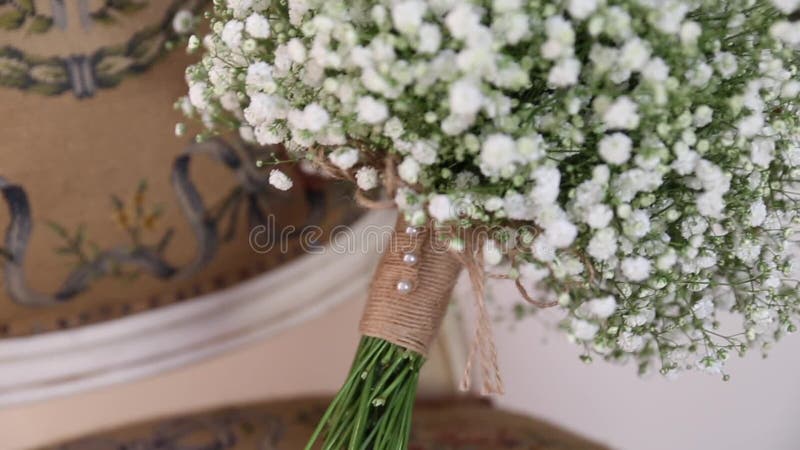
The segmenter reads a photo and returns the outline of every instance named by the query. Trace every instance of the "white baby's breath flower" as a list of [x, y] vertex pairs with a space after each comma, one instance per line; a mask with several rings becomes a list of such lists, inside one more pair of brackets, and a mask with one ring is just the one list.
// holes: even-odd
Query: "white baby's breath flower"
[[638, 105], [625, 95], [616, 99], [606, 110], [603, 114], [603, 121], [609, 129], [616, 130], [631, 130], [639, 127], [640, 118], [638, 114]]
[[651, 220], [647, 211], [638, 209], [631, 212], [631, 213], [624, 221], [623, 229], [625, 232], [626, 236], [635, 240], [639, 239], [647, 235], [651, 229]]
[[622, 133], [614, 133], [605, 137], [598, 143], [598, 151], [601, 157], [607, 162], [611, 164], [618, 165], [624, 164], [630, 159], [632, 147], [632, 141], [628, 136]]
[[668, 271], [674, 266], [677, 261], [677, 253], [673, 249], [669, 249], [668, 251], [659, 256], [656, 262], [656, 266], [659, 270], [664, 271]]
[[546, 155], [547, 144], [542, 136], [537, 133], [533, 133], [522, 137], [516, 141], [518, 154], [526, 160], [532, 162], [541, 160]]
[[554, 222], [545, 228], [544, 235], [550, 245], [555, 248], [564, 248], [568, 247], [573, 243], [578, 232], [577, 227], [569, 221], [561, 219]]
[[402, 121], [396, 117], [392, 117], [384, 123], [384, 135], [392, 139], [399, 139], [403, 134], [405, 130]]
[[231, 91], [228, 91], [219, 97], [220, 104], [225, 110], [237, 113], [240, 111], [240, 104], [239, 99], [236, 93]]
[[738, 70], [738, 63], [735, 55], [729, 52], [720, 52], [715, 55], [714, 62], [717, 71], [722, 75], [723, 79], [728, 79], [735, 75]]
[[227, 0], [226, 2], [227, 6], [231, 11], [234, 17], [239, 18], [244, 18], [251, 9], [253, 8], [254, 0]]
[[750, 205], [750, 225], [756, 227], [761, 226], [766, 219], [767, 215], [767, 209], [764, 200], [760, 199]]
[[419, 163], [414, 159], [410, 157], [406, 157], [398, 166], [398, 174], [401, 179], [406, 182], [412, 184], [416, 184], [419, 179], [419, 174], [421, 169]]
[[503, 199], [499, 197], [494, 196], [487, 199], [484, 203], [484, 208], [488, 211], [492, 212], [501, 210], [504, 205]]
[[624, 331], [626, 332], [621, 333], [617, 341], [621, 349], [626, 352], [633, 353], [638, 352], [646, 344], [642, 336], [633, 333], [629, 331]]
[[581, 20], [587, 19], [597, 8], [598, 4], [598, 0], [569, 0], [568, 11], [571, 17]]
[[455, 114], [466, 115], [471, 115], [477, 113], [483, 105], [483, 96], [479, 86], [473, 79], [465, 78], [457, 81], [450, 85], [449, 96], [449, 104], [451, 112]]
[[800, 81], [796, 80], [790, 80], [785, 82], [781, 90], [781, 97], [786, 99], [790, 99], [797, 98], [800, 94]]
[[587, 248], [589, 255], [599, 261], [604, 261], [613, 257], [616, 253], [618, 247], [616, 234], [614, 230], [610, 228], [604, 228], [597, 231], [591, 239]]
[[357, 105], [358, 117], [359, 121], [369, 124], [376, 124], [384, 122], [388, 118], [389, 112], [386, 104], [370, 96], [366, 96], [359, 99]]
[[253, 128], [247, 125], [243, 125], [239, 127], [239, 135], [244, 142], [252, 144], [256, 143], [256, 140]]
[[510, 177], [513, 173], [515, 169], [515, 163], [521, 159], [515, 142], [510, 136], [503, 134], [491, 134], [484, 142], [481, 149], [480, 158], [480, 165], [482, 173], [488, 176], [495, 176]]
[[692, 46], [696, 45], [698, 39], [702, 33], [702, 29], [700, 25], [696, 22], [692, 21], [686, 21], [681, 25], [680, 32], [680, 38], [682, 43], [687, 46]]
[[328, 125], [330, 118], [328, 112], [317, 103], [311, 103], [304, 108], [303, 113], [305, 125], [305, 129], [314, 132], [318, 132]]
[[287, 137], [287, 133], [284, 128], [271, 125], [267, 123], [258, 124], [254, 129], [254, 134], [257, 142], [262, 145], [272, 145], [279, 144], [285, 141]]
[[186, 34], [190, 32], [194, 29], [194, 15], [190, 10], [180, 9], [173, 17], [172, 24], [174, 31], [178, 34]]
[[248, 93], [260, 92], [273, 93], [277, 86], [273, 78], [273, 73], [272, 66], [265, 62], [261, 61], [252, 64], [248, 67], [245, 81]]
[[422, 24], [419, 28], [419, 42], [417, 49], [420, 53], [435, 54], [440, 48], [442, 38], [440, 30], [438, 26], [430, 24]]
[[752, 137], [756, 135], [762, 131], [764, 127], [764, 117], [760, 114], [752, 114], [739, 121], [738, 129], [742, 136], [747, 137]]
[[545, 25], [545, 34], [551, 39], [562, 44], [570, 46], [575, 42], [575, 33], [570, 21], [559, 15], [553, 15], [546, 20]]
[[622, 46], [619, 64], [626, 70], [633, 71], [641, 71], [649, 61], [651, 53], [647, 43], [640, 38], [636, 37], [629, 40]]
[[291, 188], [293, 184], [292, 180], [285, 174], [281, 171], [277, 169], [270, 170], [269, 181], [270, 185], [280, 190], [285, 191]]
[[373, 189], [378, 186], [379, 182], [379, 175], [377, 169], [373, 167], [369, 166], [364, 166], [359, 168], [355, 175], [356, 179], [357, 185], [360, 189], [367, 191]]
[[187, 45], [187, 52], [189, 53], [193, 53], [198, 49], [200, 48], [201, 43], [199, 39], [196, 35], [191, 35], [188, 40]]
[[653, 83], [663, 83], [668, 79], [669, 73], [669, 67], [664, 60], [658, 57], [656, 57], [649, 60], [642, 69], [642, 74], [645, 79]]
[[705, 63], [700, 63], [687, 71], [686, 77], [690, 85], [700, 88], [705, 88], [711, 79], [713, 74], [713, 70], [711, 66]]
[[548, 75], [548, 82], [555, 87], [565, 87], [577, 84], [580, 73], [581, 65], [577, 59], [573, 58], [566, 58], [561, 60], [555, 65], [553, 66]]
[[244, 28], [244, 24], [238, 20], [231, 20], [226, 23], [221, 34], [221, 38], [228, 48], [233, 49], [238, 49], [241, 45], [243, 37], [242, 36], [242, 32]]
[[757, 138], [752, 141], [750, 155], [751, 161], [756, 165], [763, 168], [767, 168], [774, 159], [775, 149], [775, 143], [772, 139], [766, 138]]
[[621, 265], [622, 272], [625, 277], [630, 280], [636, 282], [645, 280], [650, 275], [651, 267], [651, 262], [647, 258], [641, 257], [630, 257], [622, 260]]
[[508, 192], [503, 199], [503, 212], [508, 218], [516, 220], [529, 220], [533, 219], [532, 202], [524, 196], [515, 192]]
[[431, 217], [440, 222], [445, 222], [455, 217], [453, 204], [448, 196], [439, 194], [431, 197], [428, 204], [428, 211]]
[[794, 12], [800, 9], [800, 0], [771, 0], [774, 6], [784, 13], [789, 14]]
[[350, 147], [345, 147], [338, 149], [328, 155], [329, 160], [337, 167], [343, 170], [348, 170], [354, 166], [359, 160], [359, 152], [357, 149]]
[[252, 37], [258, 39], [267, 39], [270, 35], [270, 25], [267, 18], [257, 13], [249, 15], [245, 22], [245, 31]]
[[436, 144], [431, 141], [416, 141], [411, 146], [411, 153], [414, 159], [416, 159], [421, 165], [430, 165], [435, 163], [437, 159], [437, 151]]
[[277, 96], [260, 93], [253, 95], [250, 99], [250, 103], [244, 111], [245, 118], [249, 124], [255, 127], [264, 123], [269, 124], [278, 119], [283, 119], [287, 117], [288, 112], [284, 100]]
[[608, 226], [613, 218], [613, 212], [610, 207], [604, 204], [595, 204], [590, 206], [586, 214], [585, 222], [593, 229], [602, 229]]
[[553, 262], [556, 258], [556, 250], [548, 241], [544, 236], [538, 236], [534, 241], [531, 250], [534, 258], [539, 261], [545, 263]]
[[304, 17], [307, 12], [311, 9], [311, 5], [308, 0], [288, 0], [289, 12], [289, 19], [291, 24], [295, 26], [299, 26], [301, 24]]
[[303, 63], [306, 59], [307, 55], [307, 51], [305, 46], [300, 39], [296, 38], [291, 38], [286, 45], [286, 49], [289, 59], [295, 63], [299, 64]]
[[693, 123], [695, 127], [701, 128], [705, 127], [712, 122], [713, 118], [713, 110], [709, 106], [705, 105], [700, 105], [695, 111], [693, 118]]
[[426, 11], [427, 7], [425, 2], [418, 0], [403, 0], [393, 4], [391, 10], [392, 19], [394, 27], [402, 33], [411, 34], [416, 33], [422, 23], [423, 17]]
[[706, 217], [714, 218], [718, 219], [722, 217], [722, 213], [724, 210], [725, 202], [721, 193], [714, 191], [706, 192], [697, 195], [696, 205], [700, 214]]
[[199, 110], [203, 111], [202, 110], [206, 109], [208, 103], [206, 98], [208, 87], [207, 83], [201, 82], [196, 82], [191, 84], [190, 83], [188, 97], [191, 104], [193, 106]]
[[530, 20], [525, 14], [504, 14], [494, 20], [492, 25], [493, 31], [509, 44], [514, 45], [530, 36]]
[[484, 243], [482, 251], [483, 260], [486, 265], [493, 266], [500, 264], [503, 258], [503, 254], [500, 245], [497, 241], [492, 240], [488, 240]]
[[459, 2], [445, 17], [445, 23], [451, 35], [458, 39], [463, 39], [467, 37], [480, 26], [480, 16], [471, 5], [465, 2], [463, 3]]
[[573, 319], [571, 323], [572, 334], [578, 339], [584, 341], [593, 340], [599, 330], [599, 325], [584, 320], [578, 319]]
[[543, 166], [534, 170], [531, 174], [531, 176], [535, 183], [530, 195], [537, 203], [542, 205], [555, 203], [560, 192], [560, 188], [561, 174], [557, 167]]
[[607, 297], [594, 298], [586, 302], [581, 308], [589, 317], [599, 319], [606, 319], [612, 315], [615, 312], [617, 305], [616, 299], [612, 296], [605, 296]]

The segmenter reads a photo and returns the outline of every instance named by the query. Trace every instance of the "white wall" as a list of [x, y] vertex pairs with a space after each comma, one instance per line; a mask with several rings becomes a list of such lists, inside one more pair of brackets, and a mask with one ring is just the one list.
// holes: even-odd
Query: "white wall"
[[[735, 358], [728, 365], [731, 381], [723, 382], [720, 377], [694, 373], [671, 382], [659, 377], [640, 379], [634, 366], [613, 366], [600, 360], [588, 365], [578, 360], [579, 348], [568, 342], [560, 332], [546, 329], [543, 318], [554, 322], [558, 311], [548, 310], [539, 318], [526, 320], [513, 326], [496, 324], [495, 329], [501, 365], [507, 388], [506, 396], [496, 399], [499, 405], [539, 416], [622, 450], [798, 450], [800, 445], [800, 338], [796, 335], [790, 336], [777, 345], [765, 361], [756, 351], [742, 360]], [[511, 303], [519, 297], [514, 288], [496, 286], [493, 295], [497, 302]], [[462, 303], [470, 303], [462, 294]]]

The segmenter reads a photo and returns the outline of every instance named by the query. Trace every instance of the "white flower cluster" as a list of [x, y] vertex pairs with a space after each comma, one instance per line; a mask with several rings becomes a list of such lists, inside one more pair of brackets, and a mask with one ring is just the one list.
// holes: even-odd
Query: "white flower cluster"
[[[369, 162], [389, 153], [397, 159], [396, 173], [402, 183], [396, 198], [398, 206], [413, 222], [459, 220], [504, 231], [484, 247], [487, 264], [508, 268], [509, 275], [559, 301], [568, 314], [565, 330], [587, 350], [613, 360], [637, 360], [642, 370], [656, 368], [667, 374], [694, 367], [720, 372], [728, 353], [766, 345], [793, 329], [799, 303], [798, 274], [791, 266], [797, 233], [800, 171], [800, 29], [798, 0], [286, 0], [218, 0], [211, 21], [211, 33], [203, 38], [204, 59], [186, 72], [190, 90], [183, 106], [212, 130], [237, 129], [244, 140], [264, 145], [281, 144], [312, 157], [322, 150], [331, 165], [353, 173], [359, 189], [368, 190], [381, 186], [382, 169]], [[730, 311], [742, 319], [739, 331], [726, 332], [718, 317]], [[292, 185], [279, 171], [269, 179], [281, 190]]]

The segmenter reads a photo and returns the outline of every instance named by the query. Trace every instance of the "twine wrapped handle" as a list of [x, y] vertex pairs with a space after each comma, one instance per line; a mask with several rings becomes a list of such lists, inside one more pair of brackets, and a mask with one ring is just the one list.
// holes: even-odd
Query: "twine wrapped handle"
[[485, 275], [480, 262], [480, 246], [467, 236], [464, 251], [457, 253], [449, 249], [447, 243], [438, 241], [433, 227], [416, 228], [408, 226], [401, 216], [398, 220], [387, 248], [373, 277], [367, 303], [359, 328], [363, 335], [382, 339], [425, 356], [437, 335], [451, 298], [454, 287], [462, 268], [466, 268], [471, 280], [475, 298], [477, 317], [477, 325], [461, 385], [462, 389], [469, 389], [472, 363], [477, 355], [482, 370], [483, 392], [488, 394], [503, 393], [503, 385], [498, 368], [496, 351], [485, 303], [484, 286]]
[[[485, 301], [485, 275], [482, 264], [480, 234], [467, 229], [463, 252], [453, 252], [446, 243], [436, 242], [436, 230], [432, 227], [409, 227], [400, 213], [392, 237], [373, 277], [367, 303], [360, 324], [361, 334], [382, 339], [425, 356], [438, 333], [460, 271], [465, 267], [472, 285], [477, 316], [475, 333], [472, 341], [461, 384], [463, 391], [470, 388], [472, 364], [475, 358], [479, 357], [483, 382], [482, 392], [486, 394], [503, 394], [504, 388], [498, 367], [496, 349]], [[394, 197], [401, 182], [396, 172], [396, 163], [394, 155], [387, 155], [382, 162], [385, 198], [381, 200], [370, 199], [361, 189], [356, 191], [355, 198], [358, 204], [369, 209], [385, 209], [395, 207]], [[316, 149], [315, 163], [328, 175], [336, 178], [354, 180], [352, 171], [343, 170], [330, 163], [325, 156], [325, 149], [320, 147]], [[525, 297], [529, 298], [519, 282], [518, 287]]]

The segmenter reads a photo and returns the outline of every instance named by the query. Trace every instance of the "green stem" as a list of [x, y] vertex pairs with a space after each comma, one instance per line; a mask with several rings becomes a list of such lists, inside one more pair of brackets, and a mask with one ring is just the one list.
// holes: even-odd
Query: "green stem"
[[424, 357], [381, 339], [370, 337], [363, 337], [358, 348], [351, 370], [343, 386], [325, 413], [305, 449], [312, 450], [317, 442], [321, 440], [323, 450], [405, 450], [408, 445], [411, 427], [411, 420], [420, 369], [424, 363]]

